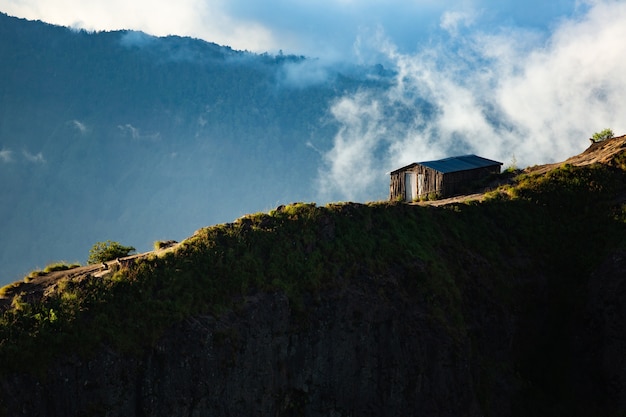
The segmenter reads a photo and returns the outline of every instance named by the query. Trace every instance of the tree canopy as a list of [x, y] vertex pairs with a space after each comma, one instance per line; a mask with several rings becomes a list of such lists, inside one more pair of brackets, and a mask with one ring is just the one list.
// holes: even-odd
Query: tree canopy
[[95, 264], [112, 260], [121, 257], [127, 256], [136, 250], [131, 246], [124, 246], [117, 242], [106, 240], [108, 241], [96, 243], [90, 250], [88, 261], [89, 264]]
[[591, 139], [594, 142], [600, 142], [614, 137], [614, 133], [613, 132], [610, 128], [607, 128], [599, 132], [594, 133]]

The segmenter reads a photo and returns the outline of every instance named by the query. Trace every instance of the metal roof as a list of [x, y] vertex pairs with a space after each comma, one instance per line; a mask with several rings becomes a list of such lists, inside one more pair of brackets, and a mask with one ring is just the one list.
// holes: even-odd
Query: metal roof
[[422, 165], [442, 173], [449, 173], [487, 167], [497, 165], [503, 165], [503, 163], [483, 158], [472, 154], [470, 155], [466, 155], [451, 157], [439, 160], [420, 162], [416, 164]]

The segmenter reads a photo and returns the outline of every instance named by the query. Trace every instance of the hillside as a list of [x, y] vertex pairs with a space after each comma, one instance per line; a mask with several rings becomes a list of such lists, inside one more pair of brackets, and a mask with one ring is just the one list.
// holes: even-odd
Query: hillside
[[[618, 137], [615, 137], [609, 140], [592, 143], [590, 147], [580, 154], [573, 156], [562, 162], [542, 165], [531, 166], [519, 171], [519, 173], [536, 175], [545, 173], [560, 167], [565, 164], [581, 167], [598, 163], [613, 166], [623, 167], [624, 162], [620, 157], [626, 150], [626, 135]], [[514, 184], [521, 178], [513, 176], [507, 174], [495, 179], [487, 184], [482, 191], [469, 195], [461, 195], [443, 199], [419, 202], [423, 205], [440, 206], [455, 203], [470, 201], [481, 201], [487, 197], [493, 197], [492, 191], [503, 185], [510, 184]]]
[[626, 274], [625, 138], [621, 136], [587, 151], [574, 161], [603, 160], [599, 163], [564, 164], [539, 173], [525, 173], [486, 195], [484, 199], [435, 207], [395, 203], [292, 204], [202, 229], [178, 245], [159, 252], [144, 254], [102, 271], [100, 266], [53, 273], [4, 288], [4, 310], [0, 331], [0, 408], [7, 415], [46, 416], [85, 415], [130, 416], [246, 415], [433, 416], [622, 415], [626, 410], [626, 368], [623, 357], [626, 320], [623, 279]]
[[624, 164], [620, 156], [626, 151], [626, 136], [621, 136], [607, 140], [593, 143], [585, 151], [578, 155], [569, 158], [560, 164], [550, 164], [539, 166], [530, 167], [525, 171], [533, 173], [543, 173], [555, 168], [562, 164], [569, 164], [577, 166], [583, 166], [597, 163], [611, 165], [615, 165]]
[[[0, 247], [0, 286], [26, 274], [30, 268], [61, 260], [84, 262], [88, 253], [83, 250], [96, 242], [109, 239], [132, 245], [145, 252], [155, 240], [180, 240], [203, 225], [224, 222], [245, 213], [265, 210], [285, 202], [316, 200], [315, 175], [322, 161], [320, 153], [330, 148], [338, 126], [328, 115], [330, 104], [341, 94], [366, 88], [388, 85], [380, 68], [355, 67], [324, 71], [316, 66], [315, 60], [298, 56], [253, 54], [195, 39], [172, 36], [159, 38], [133, 31], [88, 32], [0, 15], [0, 59], [4, 64], [0, 68], [0, 198], [8, 203], [0, 207], [2, 219]], [[311, 72], [326, 74], [322, 80], [307, 80]]]

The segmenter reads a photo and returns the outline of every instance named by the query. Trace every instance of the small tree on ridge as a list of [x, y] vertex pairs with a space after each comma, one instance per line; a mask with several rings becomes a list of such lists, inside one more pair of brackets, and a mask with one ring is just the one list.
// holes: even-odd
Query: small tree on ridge
[[610, 127], [599, 132], [594, 133], [591, 139], [594, 143], [596, 142], [600, 142], [614, 137], [614, 134]]
[[117, 242], [108, 240], [104, 242], [98, 242], [91, 248], [89, 253], [88, 264], [96, 264], [112, 260], [120, 257], [124, 257], [135, 251], [135, 248], [131, 246], [124, 246]]

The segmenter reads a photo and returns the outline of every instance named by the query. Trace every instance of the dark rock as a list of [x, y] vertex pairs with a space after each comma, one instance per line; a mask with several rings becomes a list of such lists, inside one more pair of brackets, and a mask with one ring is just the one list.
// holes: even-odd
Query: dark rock
[[[118, 416], [229, 416], [233, 415], [380, 416], [416, 415], [465, 416], [481, 415], [473, 387], [470, 339], [459, 339], [407, 300], [387, 300], [374, 293], [348, 289], [341, 293], [326, 293], [307, 314], [295, 313], [288, 299], [283, 294], [265, 294], [247, 299], [237, 310], [218, 318], [210, 316], [196, 316], [176, 325], [152, 348], [139, 356], [124, 356], [106, 348], [87, 361], [67, 359], [49, 369], [45, 377], [38, 378], [31, 375], [17, 375], [2, 381], [4, 407], [10, 415], [40, 416], [95, 415]], [[29, 387], [28, 393], [17, 391], [19, 387]]]

